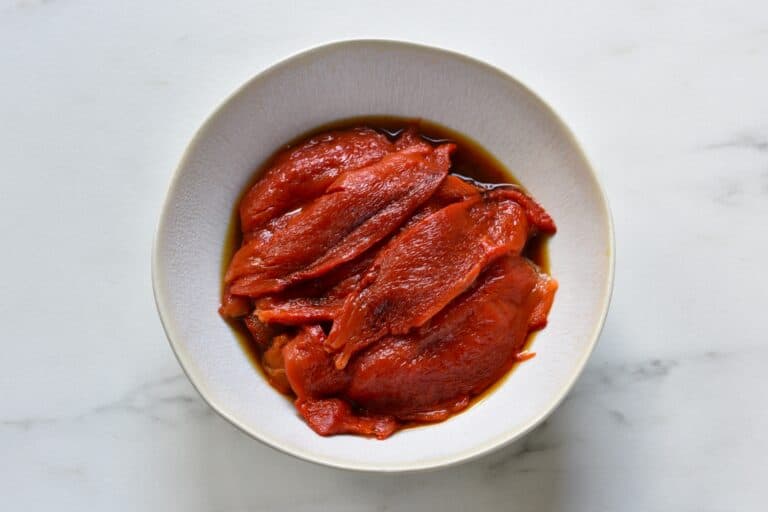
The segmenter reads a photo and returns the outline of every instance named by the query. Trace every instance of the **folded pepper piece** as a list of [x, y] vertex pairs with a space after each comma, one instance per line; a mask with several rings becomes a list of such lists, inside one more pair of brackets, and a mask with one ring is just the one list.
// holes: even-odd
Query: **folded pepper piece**
[[336, 367], [343, 369], [352, 355], [389, 334], [405, 334], [411, 329], [422, 325], [471, 285], [484, 267], [496, 258], [506, 254], [520, 254], [529, 236], [529, 225], [524, 209], [503, 190], [495, 190], [448, 206], [417, 222], [381, 249], [370, 270], [360, 283], [357, 290], [349, 295], [326, 340], [328, 351], [337, 352]]
[[394, 145], [382, 134], [368, 128], [355, 128], [350, 130], [332, 131], [316, 136], [296, 147], [287, 149], [276, 156], [274, 162], [261, 179], [252, 186], [240, 203], [239, 209], [242, 232], [247, 233], [264, 227], [272, 220], [323, 194], [326, 188], [343, 172], [371, 164], [394, 150]]
[[466, 407], [471, 398], [479, 394], [502, 376], [517, 360], [517, 355], [523, 350], [527, 335], [532, 330], [543, 327], [536, 312], [545, 318], [551, 306], [557, 286], [556, 282], [523, 257], [508, 255], [498, 260], [482, 273], [474, 287], [459, 297], [424, 326], [404, 336], [388, 336], [355, 357], [347, 367], [348, 383], [343, 396], [374, 414], [389, 414], [402, 420], [439, 421]]
[[372, 165], [341, 174], [327, 189], [325, 194], [307, 204], [268, 239], [255, 238], [239, 249], [233, 258], [225, 278], [232, 294], [257, 297], [282, 290], [294, 283], [323, 275], [337, 266], [353, 259], [393, 232], [409, 218], [413, 212], [433, 194], [447, 174], [454, 145], [445, 144], [434, 149], [416, 146], [388, 155]]

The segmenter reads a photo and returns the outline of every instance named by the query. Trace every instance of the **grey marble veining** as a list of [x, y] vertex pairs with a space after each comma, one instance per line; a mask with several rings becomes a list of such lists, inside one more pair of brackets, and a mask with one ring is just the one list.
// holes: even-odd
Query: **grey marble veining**
[[[295, 2], [100, 2], [89, 0], [0, 0], [0, 260], [3, 276], [0, 282], [0, 508], [4, 510], [367, 511], [653, 511], [708, 512], [764, 510], [768, 499], [768, 396], [764, 391], [768, 354], [766, 253], [768, 249], [768, 11], [764, 2], [602, 2], [554, 3], [490, 2]], [[440, 471], [401, 475], [360, 474], [325, 468], [290, 458], [248, 438], [210, 410], [181, 373], [155, 315], [149, 276], [151, 239], [169, 176], [187, 141], [217, 103], [256, 72], [291, 53], [326, 41], [358, 37], [405, 39], [463, 51], [508, 70], [550, 102], [572, 128], [602, 178], [612, 206], [617, 236], [617, 276], [611, 311], [601, 341], [573, 391], [549, 419], [523, 439], [481, 459]]]

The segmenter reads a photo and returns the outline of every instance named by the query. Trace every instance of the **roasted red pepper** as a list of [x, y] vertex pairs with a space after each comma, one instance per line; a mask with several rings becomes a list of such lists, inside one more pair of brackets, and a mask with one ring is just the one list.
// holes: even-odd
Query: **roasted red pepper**
[[322, 435], [353, 434], [385, 438], [407, 423], [440, 421], [461, 410], [528, 354], [523, 352], [528, 333], [545, 325], [558, 283], [522, 255], [531, 237], [556, 232], [554, 221], [540, 205], [518, 187], [482, 187], [449, 173], [454, 143], [430, 144], [411, 126], [394, 141], [372, 129], [362, 128], [324, 133], [278, 155], [264, 175], [248, 192], [239, 206], [243, 244], [229, 263], [220, 313], [226, 317], [241, 317], [262, 355], [262, 365], [273, 386], [295, 397], [297, 410], [313, 430]]

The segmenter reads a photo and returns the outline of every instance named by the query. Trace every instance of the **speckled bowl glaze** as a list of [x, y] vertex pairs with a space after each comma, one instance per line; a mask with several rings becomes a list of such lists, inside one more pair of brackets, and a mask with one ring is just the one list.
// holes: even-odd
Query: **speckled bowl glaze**
[[[595, 175], [571, 132], [546, 104], [518, 81], [490, 65], [449, 51], [400, 42], [363, 40], [340, 42], [315, 48], [280, 62], [247, 82], [215, 111], [192, 139], [171, 181], [156, 234], [152, 263], [155, 300], [166, 334], [182, 367], [203, 398], [222, 416], [251, 436], [288, 454], [328, 466], [369, 471], [414, 471], [450, 465], [483, 455], [526, 434], [552, 412], [570, 390], [592, 352], [607, 313], [612, 285], [614, 259], [613, 230], [607, 202]], [[494, 154], [552, 214], [560, 229], [550, 243], [551, 272], [561, 284], [546, 329], [537, 336], [533, 347], [538, 357], [516, 368], [509, 378], [470, 409], [442, 423], [401, 431], [383, 442], [352, 436], [320, 437], [305, 425], [289, 402], [270, 387], [249, 360], [229, 327], [217, 314], [221, 285], [222, 250], [234, 203], [256, 170], [277, 147], [310, 129], [332, 121], [367, 115], [388, 115], [428, 119], [469, 136]]]

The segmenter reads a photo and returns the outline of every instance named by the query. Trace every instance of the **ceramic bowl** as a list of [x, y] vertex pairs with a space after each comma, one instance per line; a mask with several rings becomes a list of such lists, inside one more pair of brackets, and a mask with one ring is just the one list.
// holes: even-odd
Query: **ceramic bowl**
[[[283, 452], [318, 463], [341, 468], [378, 471], [410, 471], [450, 465], [485, 454], [526, 434], [554, 410], [576, 381], [594, 347], [607, 312], [613, 279], [613, 234], [609, 210], [598, 180], [571, 132], [543, 101], [514, 78], [487, 64], [453, 52], [401, 42], [361, 40], [329, 44], [295, 55], [258, 74], [222, 103], [194, 136], [173, 176], [157, 230], [152, 260], [153, 282], [157, 307], [170, 344], [189, 379], [214, 410], [251, 436]], [[383, 441], [351, 436], [319, 437], [299, 418], [290, 402], [270, 387], [248, 359], [229, 326], [217, 314], [221, 285], [222, 250], [234, 203], [259, 166], [282, 144], [313, 128], [340, 119], [369, 115], [386, 115], [424, 118], [465, 134], [493, 153], [550, 212], [560, 228], [550, 243], [551, 272], [560, 285], [547, 327], [536, 337], [533, 347], [538, 357], [517, 367], [502, 384], [472, 407], [442, 423], [402, 431]]]

